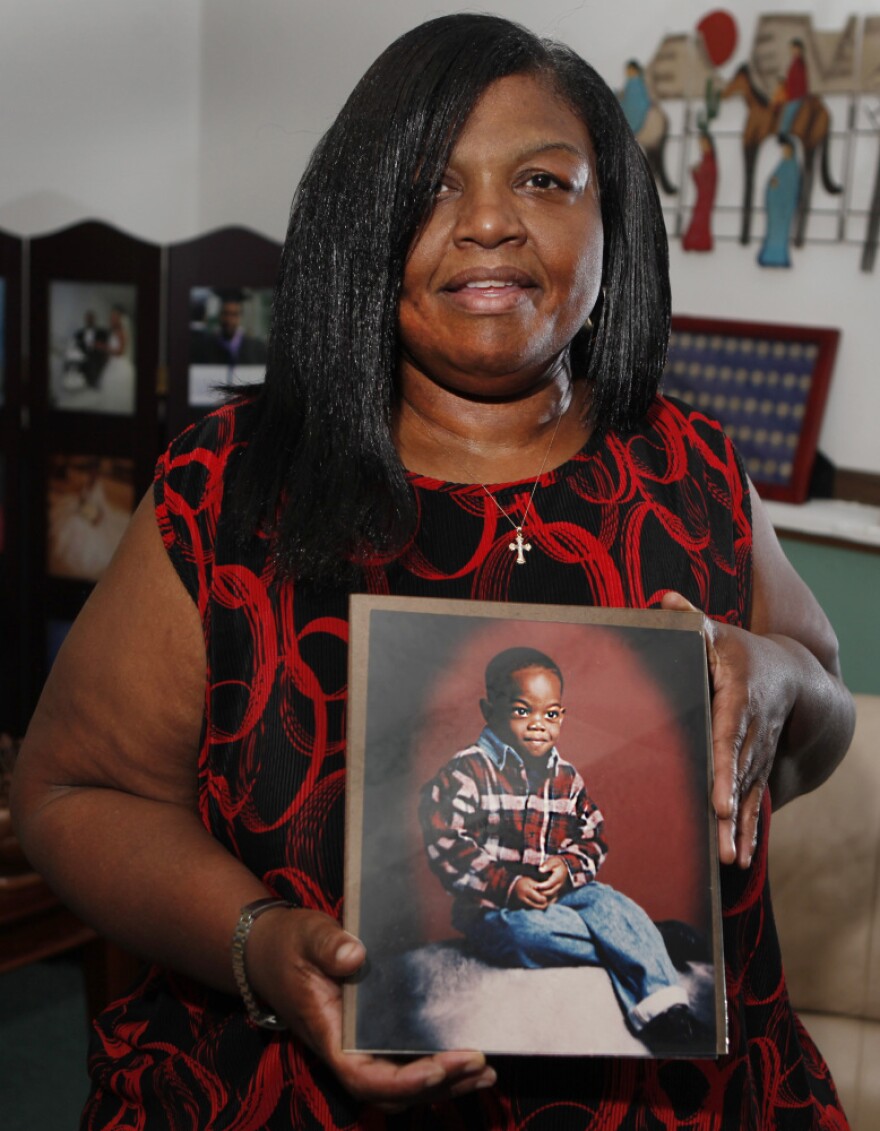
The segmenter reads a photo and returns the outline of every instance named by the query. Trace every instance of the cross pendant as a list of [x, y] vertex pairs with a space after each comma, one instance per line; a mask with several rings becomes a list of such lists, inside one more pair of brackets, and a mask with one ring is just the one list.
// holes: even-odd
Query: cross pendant
[[531, 551], [531, 544], [525, 541], [522, 531], [522, 527], [515, 527], [515, 539], [509, 545], [509, 550], [517, 554], [516, 561], [517, 565], [526, 564], [526, 559], [524, 555], [524, 551]]

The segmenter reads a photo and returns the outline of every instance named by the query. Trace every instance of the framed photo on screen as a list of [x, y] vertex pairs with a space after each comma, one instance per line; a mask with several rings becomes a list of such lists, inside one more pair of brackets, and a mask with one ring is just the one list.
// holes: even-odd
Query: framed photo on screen
[[190, 289], [190, 326], [187, 401], [190, 408], [207, 410], [223, 402], [226, 395], [242, 386], [261, 383], [264, 379], [267, 356], [267, 344], [273, 292], [271, 288], [258, 288], [195, 286]]
[[282, 246], [248, 229], [229, 227], [171, 246], [168, 256], [168, 429], [172, 435], [197, 420], [237, 390], [264, 381], [272, 296]]
[[135, 505], [133, 461], [125, 458], [115, 459], [84, 454], [55, 454], [50, 455], [46, 505], [47, 539], [46, 573], [51, 577], [97, 582], [106, 568], [127, 526]]
[[137, 291], [132, 284], [51, 280], [49, 284], [49, 404], [54, 410], [129, 416], [134, 414], [137, 382], [134, 359], [136, 355]]
[[98, 221], [87, 221], [30, 242], [30, 337], [32, 400], [36, 428], [41, 429], [45, 421], [51, 436], [78, 436], [99, 447], [126, 434], [129, 450], [135, 453], [140, 482], [148, 481], [156, 446], [156, 390], [159, 359], [159, 311], [161, 280], [161, 251], [159, 246], [136, 238]]

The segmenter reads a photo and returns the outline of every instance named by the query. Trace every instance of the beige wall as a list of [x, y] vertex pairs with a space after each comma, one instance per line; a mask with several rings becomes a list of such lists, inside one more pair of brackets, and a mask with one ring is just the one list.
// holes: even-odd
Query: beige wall
[[[292, 192], [312, 148], [363, 70], [393, 37], [425, 18], [450, 11], [492, 8], [577, 48], [617, 87], [626, 58], [650, 59], [664, 33], [689, 32], [710, 6], [702, 0], [669, 0], [658, 6], [639, 1], [497, 0], [494, 5], [440, 0], [197, 0], [27, 0], [0, 0], [0, 103], [5, 109], [0, 121], [0, 226], [17, 233], [43, 232], [88, 216], [104, 219], [149, 239], [172, 242], [227, 224], [243, 224], [278, 239], [283, 235]], [[876, 356], [880, 272], [860, 273], [858, 246], [813, 244], [797, 253], [793, 271], [758, 268], [756, 241], [749, 247], [726, 241], [712, 255], [687, 255], [672, 241], [674, 309], [684, 313], [839, 326], [844, 334], [819, 447], [839, 466], [880, 473], [880, 451], [874, 422], [880, 417], [880, 386]], [[741, 39], [732, 63], [746, 60], [759, 12], [811, 10], [816, 28], [840, 29], [851, 14], [880, 13], [880, 0], [829, 0], [809, 6], [798, 0], [740, 0], [735, 7]], [[734, 148], [721, 163], [722, 191], [738, 201], [741, 164]], [[758, 170], [757, 199], [774, 161], [769, 147]], [[739, 128], [742, 106], [726, 105], [724, 127]], [[670, 151], [671, 170], [678, 180], [691, 157]], [[873, 156], [856, 171], [862, 181], [873, 174]]]

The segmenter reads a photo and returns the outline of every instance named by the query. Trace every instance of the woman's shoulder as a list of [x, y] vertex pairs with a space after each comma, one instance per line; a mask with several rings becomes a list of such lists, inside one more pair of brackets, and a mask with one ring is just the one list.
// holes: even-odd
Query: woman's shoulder
[[667, 492], [676, 491], [687, 483], [689, 490], [698, 489], [709, 504], [713, 502], [734, 515], [737, 526], [748, 528], [751, 524], [748, 477], [742, 458], [720, 422], [701, 407], [692, 405], [675, 397], [657, 394], [638, 430], [627, 438], [629, 457], [656, 478], [657, 489]]
[[254, 411], [253, 400], [238, 397], [209, 412], [176, 435], [169, 443], [162, 459], [173, 461], [202, 458], [209, 453], [221, 459], [246, 443], [252, 426]]
[[646, 428], [672, 428], [685, 434], [692, 434], [695, 430], [709, 430], [723, 436], [723, 428], [720, 422], [705, 410], [678, 397], [657, 392], [645, 418]]
[[155, 479], [157, 486], [165, 484], [192, 506], [198, 508], [205, 502], [203, 496], [207, 493], [213, 496], [222, 495], [222, 489], [235, 458], [247, 445], [252, 426], [253, 410], [252, 402], [241, 399], [226, 404], [209, 413], [177, 435], [157, 461]]
[[676, 397], [657, 393], [644, 419], [642, 428], [639, 432], [652, 442], [661, 441], [665, 447], [681, 447], [697, 459], [714, 463], [720, 460], [724, 465], [741, 463], [735, 447], [720, 421], [700, 406], [696, 406]]
[[209, 580], [221, 518], [231, 476], [237, 458], [247, 445], [253, 414], [250, 401], [242, 399], [221, 406], [187, 428], [172, 440], [156, 464], [153, 489], [156, 519], [167, 551], [191, 595], [204, 597], [205, 584]]

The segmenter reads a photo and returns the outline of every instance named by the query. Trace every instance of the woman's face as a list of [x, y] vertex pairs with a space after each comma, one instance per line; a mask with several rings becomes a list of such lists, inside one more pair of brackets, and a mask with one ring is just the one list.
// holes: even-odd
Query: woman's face
[[426, 378], [469, 396], [507, 397], [521, 395], [553, 373], [595, 304], [601, 282], [603, 235], [592, 141], [584, 124], [542, 81], [529, 76], [510, 76], [494, 82], [480, 99], [456, 142], [430, 217], [413, 246], [405, 268], [399, 311], [402, 382]]

